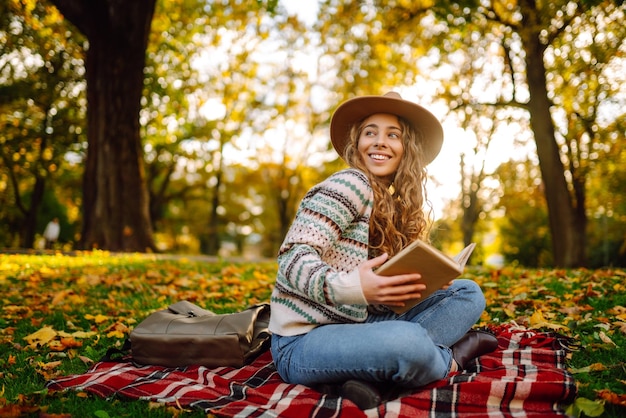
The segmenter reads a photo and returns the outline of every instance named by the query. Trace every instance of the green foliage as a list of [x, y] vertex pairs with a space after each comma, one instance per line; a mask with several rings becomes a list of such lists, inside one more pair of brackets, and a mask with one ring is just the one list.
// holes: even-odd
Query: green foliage
[[623, 146], [626, 130], [626, 123], [623, 119], [618, 121], [603, 134], [609, 138], [608, 150], [601, 163], [597, 164], [588, 183], [590, 209], [590, 213], [588, 230], [589, 244], [589, 265], [595, 267], [612, 265], [621, 266], [626, 265], [626, 202], [626, 152]]
[[502, 194], [500, 198], [500, 204], [503, 211], [502, 217], [497, 220], [499, 227], [499, 232], [502, 237], [502, 246], [500, 250], [505, 259], [506, 263], [517, 263], [524, 266], [535, 267], [544, 267], [552, 265], [550, 241], [547, 212], [540, 179], [537, 174], [538, 168], [529, 162], [516, 163], [512, 161], [500, 166], [497, 172], [502, 186]]
[[66, 156], [70, 153], [82, 153], [85, 128], [84, 122], [86, 106], [84, 88], [81, 38], [74, 37], [68, 24], [48, 2], [10, 2], [0, 22], [0, 36], [3, 40], [0, 49], [0, 124], [3, 128], [0, 134], [0, 192], [4, 204], [0, 208], [0, 217], [11, 222], [11, 226], [0, 232], [0, 242], [9, 243], [14, 242], [19, 234], [21, 246], [32, 246], [36, 226], [41, 222], [34, 214], [40, 213], [43, 196], [67, 175], [67, 171], [75, 169]]
[[[291, 173], [285, 187], [275, 188], [283, 182], [285, 172], [306, 170], [306, 153], [298, 160], [292, 160], [285, 144], [281, 150], [273, 143], [289, 123], [289, 118], [296, 119], [308, 114], [311, 119], [303, 121], [315, 129], [315, 113], [304, 107], [310, 104], [296, 95], [297, 84], [305, 85], [306, 74], [290, 63], [295, 47], [306, 48], [306, 40], [297, 21], [274, 14], [271, 21], [262, 6], [253, 14], [245, 3], [212, 8], [210, 13], [191, 1], [181, 2], [160, 2], [153, 22], [152, 39], [146, 68], [145, 105], [142, 111], [148, 187], [150, 193], [151, 217], [162, 250], [217, 254], [222, 244], [233, 244], [240, 253], [248, 242], [258, 241], [261, 236], [269, 239], [269, 252], [274, 253], [284, 234], [284, 223], [289, 222], [303, 186]], [[277, 171], [271, 170], [273, 154], [282, 154], [284, 164], [296, 165], [295, 169], [284, 167]], [[286, 200], [287, 206], [276, 204], [276, 192]], [[278, 58], [271, 58], [256, 51], [271, 50]], [[281, 59], [282, 50], [288, 62], [287, 67]], [[272, 4], [267, 4], [270, 13], [274, 11]], [[259, 139], [271, 131], [273, 136]], [[245, 150], [256, 150], [255, 156]]]
[[[379, 1], [370, 6], [361, 6], [359, 11], [368, 22], [385, 21], [381, 26], [370, 25], [376, 40], [383, 38], [380, 32], [392, 33], [397, 43], [419, 48], [427, 44], [438, 51], [422, 61], [432, 72], [440, 71], [442, 75], [428, 78], [438, 85], [438, 96], [444, 99], [464, 128], [471, 115], [486, 116], [485, 106], [495, 106], [494, 124], [502, 123], [504, 129], [514, 123], [525, 127], [530, 120], [541, 159], [542, 172], [547, 174], [543, 181], [551, 192], [547, 197], [551, 222], [545, 225], [555, 235], [553, 260], [542, 260], [541, 249], [547, 242], [542, 240], [528, 260], [543, 263], [562, 262], [567, 247], [572, 248], [573, 256], [583, 263], [583, 233], [586, 223], [586, 188], [596, 164], [602, 164], [607, 144], [611, 143], [610, 135], [603, 134], [603, 119], [607, 114], [610, 121], [623, 119], [623, 70], [615, 71], [619, 67], [623, 68], [624, 8], [607, 1], [581, 2], [560, 1], [543, 3], [512, 3], [495, 0], [486, 2], [464, 1], [423, 5], [427, 2], [412, 3]], [[477, 208], [468, 203], [467, 185], [463, 183], [464, 227], [467, 236]], [[421, 36], [416, 39], [413, 32], [396, 30], [409, 22], [414, 25]], [[421, 7], [430, 7], [440, 26], [432, 25], [429, 13], [417, 10]], [[356, 62], [364, 75], [372, 64]], [[545, 74], [537, 74], [526, 67], [536, 68], [545, 66]], [[481, 188], [481, 182], [475, 181], [470, 187]], [[471, 129], [477, 137], [481, 130]], [[620, 131], [611, 128], [613, 136]], [[394, 42], [386, 43], [393, 49]]]
[[59, 237], [59, 243], [66, 243], [73, 240], [75, 231], [75, 226], [68, 217], [68, 212], [67, 207], [53, 194], [54, 190], [47, 190], [44, 196], [40, 209], [40, 213], [38, 217], [37, 230], [40, 234], [42, 234], [48, 222], [55, 217], [59, 219], [60, 228]]
[[[460, 221], [465, 235], [480, 239], [490, 231], [496, 208], [507, 209], [499, 239], [508, 261], [534, 266], [547, 266], [553, 261], [546, 212], [539, 184], [517, 186], [495, 182], [486, 168], [495, 139], [505, 135], [529, 149], [528, 86], [524, 81], [524, 55], [516, 29], [520, 14], [507, 2], [458, 1], [445, 3], [430, 1], [375, 2], [323, 1], [318, 19], [312, 27], [284, 14], [284, 9], [275, 1], [206, 3], [196, 0], [159, 1], [152, 22], [146, 65], [140, 122], [152, 224], [163, 250], [183, 252], [213, 251], [223, 243], [237, 253], [261, 241], [261, 254], [274, 255], [305, 189], [342, 164], [329, 149], [327, 127], [333, 107], [344, 98], [359, 94], [376, 94], [391, 88], [411, 88], [419, 98], [452, 111], [443, 118], [474, 136], [475, 144], [455, 142], [453, 146], [463, 150], [463, 193], [451, 218], [442, 220], [454, 235]], [[39, 217], [31, 223], [32, 232], [40, 232], [49, 212], [63, 211], [62, 207], [49, 208], [51, 194], [67, 212], [66, 240], [74, 239], [81, 223], [83, 161], [85, 150], [85, 111], [83, 53], [84, 39], [46, 2], [10, 0], [1, 4], [0, 26], [0, 150], [0, 246], [25, 246], [19, 241], [31, 201]], [[588, 255], [591, 266], [624, 264], [626, 228], [624, 197], [625, 171], [620, 149], [624, 139], [623, 44], [626, 28], [621, 24], [624, 8], [611, 1], [546, 2], [539, 24], [546, 25], [546, 85], [552, 104], [558, 143], [572, 198], [588, 215]], [[38, 198], [37, 181], [47, 190]], [[542, 175], [535, 170], [529, 175], [538, 180]], [[457, 141], [456, 135], [447, 135], [447, 142]]]

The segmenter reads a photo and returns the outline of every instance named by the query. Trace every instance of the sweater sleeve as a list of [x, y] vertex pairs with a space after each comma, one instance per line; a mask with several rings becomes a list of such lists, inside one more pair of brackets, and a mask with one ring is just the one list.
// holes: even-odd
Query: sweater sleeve
[[369, 216], [371, 209], [371, 188], [365, 174], [353, 169], [348, 169], [335, 174], [309, 191], [303, 199], [290, 229], [281, 248], [278, 259], [280, 273], [278, 285], [301, 298], [309, 300], [318, 305], [367, 305], [362, 289], [357, 266], [367, 259]]

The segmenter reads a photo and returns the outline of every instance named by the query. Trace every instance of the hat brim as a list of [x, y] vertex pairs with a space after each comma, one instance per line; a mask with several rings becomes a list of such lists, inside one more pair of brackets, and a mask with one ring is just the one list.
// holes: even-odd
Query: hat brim
[[341, 157], [348, 141], [351, 127], [371, 115], [377, 113], [394, 114], [406, 120], [417, 130], [422, 131], [424, 144], [423, 143], [424, 156], [426, 164], [432, 162], [439, 153], [443, 142], [443, 129], [439, 121], [432, 113], [421, 106], [404, 99], [386, 96], [361, 96], [347, 100], [338, 107], [332, 117], [330, 128], [331, 141], [335, 149]]

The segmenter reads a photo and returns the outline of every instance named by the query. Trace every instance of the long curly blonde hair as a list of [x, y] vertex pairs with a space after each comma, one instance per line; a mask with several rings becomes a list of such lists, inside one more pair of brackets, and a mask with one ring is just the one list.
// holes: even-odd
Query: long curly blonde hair
[[423, 205], [428, 204], [425, 187], [427, 176], [423, 155], [423, 136], [420, 130], [415, 129], [403, 118], [398, 117], [402, 130], [402, 136], [404, 151], [402, 159], [396, 172], [391, 186], [369, 172], [358, 150], [358, 140], [364, 127], [363, 121], [352, 126], [349, 140], [344, 150], [343, 158], [352, 167], [360, 170], [367, 174], [373, 189], [374, 197], [374, 205], [370, 220], [369, 247], [370, 256], [374, 257], [387, 252], [390, 257], [397, 253], [409, 243], [417, 238], [427, 239], [428, 224]]

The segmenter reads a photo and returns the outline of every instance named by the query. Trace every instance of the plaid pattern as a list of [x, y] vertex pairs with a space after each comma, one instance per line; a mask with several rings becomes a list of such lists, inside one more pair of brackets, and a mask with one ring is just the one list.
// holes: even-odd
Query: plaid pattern
[[84, 374], [63, 377], [49, 381], [46, 386], [51, 390], [70, 390], [85, 391], [104, 398], [115, 396], [153, 401], [190, 408], [197, 408], [220, 417], [438, 417], [544, 417], [564, 416], [564, 406], [572, 402], [576, 395], [576, 384], [571, 374], [565, 369], [566, 339], [551, 333], [541, 333], [507, 325], [494, 329], [499, 341], [499, 350], [475, 360], [470, 368], [412, 393], [403, 393], [398, 399], [381, 404], [378, 408], [362, 411], [348, 400], [323, 395], [305, 386], [284, 383], [276, 372], [269, 352], [265, 352], [250, 365], [238, 369], [227, 367], [210, 369], [196, 366], [169, 368], [150, 366], [139, 366], [129, 362], [99, 362]]

